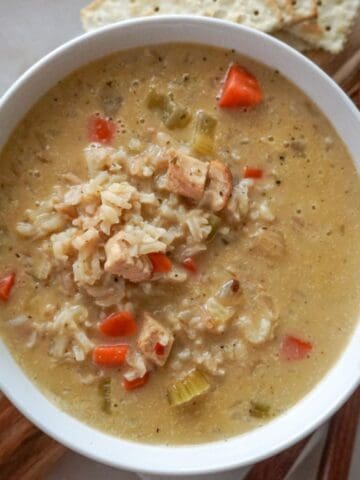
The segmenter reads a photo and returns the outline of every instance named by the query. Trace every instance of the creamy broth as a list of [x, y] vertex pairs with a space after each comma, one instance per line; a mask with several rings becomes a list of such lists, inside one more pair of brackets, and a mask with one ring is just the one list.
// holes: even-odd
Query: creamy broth
[[[340, 355], [358, 320], [360, 291], [358, 276], [360, 264], [360, 182], [349, 154], [330, 124], [306, 96], [279, 73], [232, 52], [202, 46], [185, 44], [159, 46], [122, 52], [88, 65], [61, 81], [40, 100], [15, 130], [1, 154], [0, 195], [0, 274], [15, 270], [17, 277], [9, 301], [0, 302], [0, 332], [20, 366], [48, 397], [60, 407], [88, 424], [114, 435], [145, 442], [175, 444], [204, 442], [229, 437], [260, 426], [296, 403], [322, 378]], [[49, 354], [49, 339], [46, 333], [32, 337], [32, 323], [48, 321], [67, 302], [72, 302], [75, 293], [63, 288], [56, 274], [44, 277], [35, 272], [33, 262], [41, 250], [43, 239], [21, 237], [17, 231], [17, 224], [25, 220], [25, 211], [51, 195], [55, 185], [66, 185], [63, 175], [72, 173], [85, 182], [89, 176], [83, 150], [88, 146], [87, 126], [89, 117], [97, 112], [104, 116], [104, 91], [116, 92], [112, 116], [117, 129], [110, 147], [117, 149], [145, 149], [159, 132], [169, 135], [177, 145], [190, 145], [194, 127], [194, 119], [185, 128], [167, 129], [158, 112], [147, 108], [146, 100], [151, 86], [159, 92], [169, 93], [194, 116], [196, 111], [203, 110], [217, 119], [214, 153], [203, 159], [217, 159], [230, 167], [235, 182], [241, 178], [244, 166], [253, 165], [265, 172], [250, 194], [254, 209], [244, 221], [223, 225], [204, 251], [196, 255], [197, 275], [188, 275], [186, 282], [154, 285], [150, 293], [137, 291], [130, 298], [135, 311], [146, 311], [173, 330], [175, 341], [168, 361], [163, 368], [152, 368], [150, 379], [144, 387], [129, 392], [122, 388], [122, 369], [96, 370], [89, 353], [83, 361], [56, 358]], [[185, 309], [200, 309], [221, 286], [234, 276], [239, 280], [242, 298], [239, 310], [222, 333], [201, 332], [202, 349], [214, 357], [240, 339], [245, 348], [233, 359], [228, 352], [220, 363], [204, 372], [210, 384], [209, 392], [178, 408], [168, 405], [167, 387], [191, 367], [191, 361], [183, 352], [195, 348], [196, 342], [167, 318], [178, 318]], [[250, 109], [220, 109], [216, 101], [225, 73], [232, 62], [244, 66], [257, 77], [263, 93], [263, 103]], [[239, 333], [236, 317], [261, 319], [270, 298], [273, 321], [272, 336], [257, 345]], [[279, 353], [286, 335], [296, 336], [313, 347], [304, 358], [290, 362]], [[97, 343], [101, 337], [95, 328], [101, 312], [112, 313], [113, 308], [102, 309], [95, 305], [93, 299], [81, 292], [80, 303], [88, 309], [88, 330]], [[253, 244], [259, 229], [267, 235], [280, 234], [284, 242], [279, 250]], [[111, 413], [104, 411], [98, 385], [104, 377], [111, 378]], [[25, 325], [16, 328], [11, 320], [22, 315], [29, 316]], [[262, 217], [255, 208], [262, 204], [269, 208]]]

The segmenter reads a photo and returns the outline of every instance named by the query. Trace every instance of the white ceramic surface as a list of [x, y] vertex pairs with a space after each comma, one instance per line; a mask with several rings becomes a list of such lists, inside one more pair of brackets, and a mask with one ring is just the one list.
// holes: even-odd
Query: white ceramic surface
[[[261, 429], [228, 441], [187, 448], [152, 447], [114, 439], [83, 425], [57, 409], [46, 400], [24, 376], [13, 362], [4, 345], [0, 344], [0, 355], [2, 367], [0, 371], [0, 386], [20, 409], [44, 430], [72, 448], [109, 464], [156, 473], [169, 473], [186, 474], [220, 470], [251, 462], [276, 452], [303, 436], [317, 425], [342, 402], [359, 381], [360, 371], [360, 328], [358, 328], [351, 342], [336, 366], [318, 386], [296, 406], [284, 415]], [[102, 32], [76, 41], [47, 58], [34, 68], [0, 101], [0, 121], [3, 128], [0, 134], [0, 145], [36, 97], [45, 91], [58, 79], [79, 65], [111, 51], [147, 43], [187, 40], [234, 48], [278, 69], [305, 90], [331, 119], [356, 159], [356, 152], [360, 152], [360, 140], [356, 135], [360, 125], [359, 114], [344, 95], [317, 68], [289, 49], [261, 34], [234, 26], [215, 21], [188, 19], [157, 19], [144, 21], [140, 32], [138, 22], [129, 22], [119, 27], [112, 27]]]

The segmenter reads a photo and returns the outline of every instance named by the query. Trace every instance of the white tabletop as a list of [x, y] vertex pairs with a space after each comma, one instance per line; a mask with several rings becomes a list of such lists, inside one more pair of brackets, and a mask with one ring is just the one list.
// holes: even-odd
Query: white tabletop
[[[69, 39], [82, 33], [79, 17], [79, 9], [89, 2], [85, 0], [0, 0], [0, 17], [1, 21], [0, 40], [0, 96], [11, 83], [33, 63], [45, 54]], [[99, 464], [69, 451], [59, 462], [54, 469], [48, 476], [46, 480], [135, 480], [139, 478], [137, 475], [117, 470]], [[290, 475], [289, 480], [314, 480], [324, 438], [324, 431], [315, 440], [306, 453], [305, 457]], [[357, 446], [353, 456], [353, 463], [349, 480], [358, 480], [360, 476], [360, 429], [359, 427]], [[222, 480], [240, 480], [245, 471], [216, 476]], [[205, 480], [210, 480], [209, 475]]]

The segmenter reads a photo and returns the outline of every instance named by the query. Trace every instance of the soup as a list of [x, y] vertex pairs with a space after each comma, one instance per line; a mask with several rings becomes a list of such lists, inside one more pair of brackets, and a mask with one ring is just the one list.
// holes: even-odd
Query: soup
[[56, 405], [92, 426], [118, 436], [144, 442], [173, 444], [196, 443], [221, 439], [256, 428], [290, 408], [310, 390], [331, 367], [348, 341], [359, 316], [360, 285], [357, 279], [360, 266], [360, 188], [358, 176], [348, 152], [330, 124], [306, 96], [279, 73], [230, 51], [180, 43], [120, 52], [82, 68], [60, 82], [37, 103], [18, 126], [1, 153], [0, 212], [0, 333], [22, 369]]

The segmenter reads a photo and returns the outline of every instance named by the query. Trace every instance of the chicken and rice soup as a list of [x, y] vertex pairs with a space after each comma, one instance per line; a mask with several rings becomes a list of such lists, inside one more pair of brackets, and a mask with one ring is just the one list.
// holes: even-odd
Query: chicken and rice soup
[[360, 224], [360, 184], [352, 160], [333, 128], [306, 96], [277, 72], [228, 51], [197, 45], [179, 44], [137, 49], [118, 53], [80, 69], [51, 89], [32, 109], [16, 129], [1, 154], [0, 193], [0, 333], [16, 359], [32, 380], [60, 407], [93, 426], [119, 436], [141, 441], [175, 444], [211, 441], [240, 433], [261, 425], [290, 407], [315, 385], [338, 357], [355, 326], [359, 314]]

